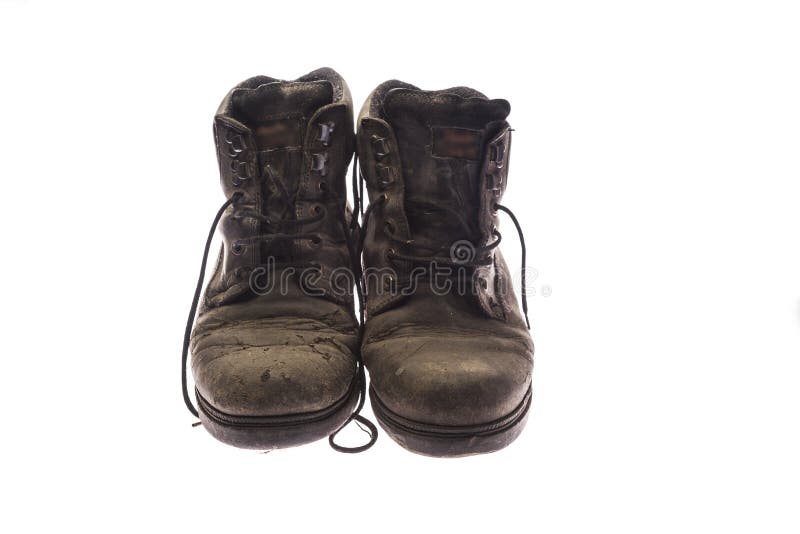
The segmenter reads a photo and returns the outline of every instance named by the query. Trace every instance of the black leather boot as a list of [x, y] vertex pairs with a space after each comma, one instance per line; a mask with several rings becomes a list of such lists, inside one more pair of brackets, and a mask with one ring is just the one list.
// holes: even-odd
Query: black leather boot
[[[371, 429], [371, 441], [352, 450], [332, 445], [349, 453], [365, 449], [375, 441], [375, 427], [357, 415], [364, 401], [364, 374], [359, 355], [359, 326], [354, 313], [352, 262], [356, 245], [350, 232], [351, 216], [346, 200], [346, 171], [354, 150], [353, 115], [350, 93], [343, 79], [331, 69], [320, 69], [290, 82], [259, 75], [242, 82], [225, 97], [213, 122], [222, 186], [226, 199], [212, 227], [186, 332], [183, 354], [183, 389], [186, 405], [216, 439], [243, 448], [269, 449], [299, 445], [333, 434], [354, 417]], [[216, 266], [200, 300], [209, 246], [218, 223], [224, 240]], [[194, 408], [185, 382], [189, 347], [198, 409]], [[199, 302], [198, 322], [191, 329]]]
[[457, 456], [496, 451], [512, 442], [524, 427], [531, 403], [532, 341], [513, 292], [511, 276], [499, 250], [498, 212], [510, 212], [499, 203], [506, 187], [511, 131], [506, 119], [510, 109], [506, 100], [490, 100], [475, 90], [463, 87], [428, 92], [395, 80], [380, 85], [369, 97], [358, 120], [358, 152], [371, 203], [364, 216], [363, 255], [367, 313], [362, 352], [371, 379], [370, 400], [379, 422], [391, 437], [412, 452], [435, 456]]

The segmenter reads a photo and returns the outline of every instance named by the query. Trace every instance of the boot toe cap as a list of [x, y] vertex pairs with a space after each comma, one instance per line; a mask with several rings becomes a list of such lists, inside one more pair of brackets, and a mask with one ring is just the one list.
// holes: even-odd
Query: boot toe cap
[[216, 409], [227, 414], [239, 416], [277, 416], [309, 413], [327, 408], [347, 395], [355, 375], [355, 359], [347, 348], [331, 343], [289, 345], [288, 344], [255, 346], [229, 345], [206, 348], [195, 355], [193, 366], [196, 389], [203, 398]]
[[531, 383], [532, 351], [526, 346], [507, 339], [480, 337], [473, 334], [464, 336], [448, 336], [393, 339], [374, 344], [364, 350], [373, 389], [385, 407], [398, 415], [411, 420], [437, 425], [458, 426], [482, 424], [502, 418], [515, 410], [525, 399]]

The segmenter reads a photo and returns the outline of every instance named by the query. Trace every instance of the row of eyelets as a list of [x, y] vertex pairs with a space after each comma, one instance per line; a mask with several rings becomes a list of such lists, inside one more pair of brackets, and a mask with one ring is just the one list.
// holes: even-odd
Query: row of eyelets
[[242, 181], [251, 178], [247, 161], [241, 160], [246, 153], [247, 146], [243, 134], [228, 130], [225, 134], [224, 139], [226, 146], [226, 153], [231, 159], [229, 165], [230, 169], [233, 174], [232, 184], [235, 188], [241, 185]]
[[[328, 152], [324, 151], [311, 154], [312, 159], [311, 166], [311, 170], [318, 173], [322, 177], [327, 176]], [[335, 128], [335, 123], [332, 121], [319, 124], [319, 135], [316, 139], [325, 147], [330, 146], [331, 138]], [[326, 190], [327, 185], [324, 181], [320, 181], [318, 188], [322, 191]]]
[[[378, 187], [381, 190], [387, 190], [396, 181], [397, 175], [397, 169], [393, 166], [377, 162], [375, 167], [376, 171]], [[385, 160], [390, 153], [390, 147], [387, 138], [374, 135], [371, 138], [371, 146], [375, 161], [378, 162]], [[385, 231], [389, 234], [395, 234], [395, 224], [390, 220], [385, 220]], [[384, 289], [391, 290], [394, 286], [396, 282], [395, 277], [390, 277], [384, 280]], [[385, 258], [390, 262], [395, 258], [397, 251], [393, 248], [388, 248], [385, 253]], [[389, 200], [388, 194], [383, 193], [379, 199], [385, 203]]]
[[500, 171], [503, 167], [505, 163], [505, 157], [506, 147], [505, 138], [501, 138], [494, 144], [490, 145], [490, 166], [493, 172], [487, 173], [487, 189], [498, 195], [502, 189], [503, 185], [503, 177]]
[[[376, 170], [378, 185], [379, 189], [384, 190], [389, 188], [397, 179], [397, 169], [393, 166], [380, 163], [376, 163]], [[388, 139], [374, 134], [371, 138], [371, 145], [374, 157], [376, 162], [381, 162], [391, 153]]]
[[[327, 167], [329, 156], [327, 151], [311, 153], [311, 170], [318, 173], [321, 178], [317, 185], [318, 190], [324, 193], [327, 191], [327, 182], [323, 179], [328, 173]], [[319, 124], [319, 134], [316, 139], [322, 146], [326, 147], [330, 146], [332, 135], [335, 130], [335, 123], [332, 121]], [[311, 247], [319, 247], [322, 243], [322, 238], [318, 233], [309, 239]], [[316, 216], [321, 215], [324, 209], [323, 205], [317, 204], [311, 208], [311, 213]]]

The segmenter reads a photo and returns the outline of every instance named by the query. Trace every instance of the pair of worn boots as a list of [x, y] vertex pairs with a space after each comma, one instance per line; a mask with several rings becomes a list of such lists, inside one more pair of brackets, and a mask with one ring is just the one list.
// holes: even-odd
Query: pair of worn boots
[[[354, 134], [352, 99], [343, 78], [326, 67], [289, 82], [259, 75], [240, 83], [224, 98], [213, 123], [222, 187], [227, 199], [218, 212], [210, 233], [184, 339], [182, 377], [185, 404], [215, 438], [234, 446], [266, 450], [303, 444], [327, 436], [335, 450], [361, 452], [376, 442], [377, 428], [360, 414], [366, 395], [365, 365], [370, 375], [369, 394], [375, 417], [390, 436], [407, 450], [433, 456], [459, 456], [495, 451], [511, 443], [523, 429], [530, 409], [533, 345], [528, 331], [524, 287], [524, 243], [517, 219], [499, 202], [506, 186], [510, 149], [509, 104], [464, 87], [429, 92], [399, 81], [384, 82], [371, 93], [358, 118], [358, 133]], [[498, 212], [510, 215], [523, 243], [523, 317], [513, 293], [511, 275], [499, 250]], [[347, 448], [335, 442], [336, 433], [353, 419], [371, 436], [365, 445]], [[215, 268], [201, 298], [210, 243], [218, 226], [224, 239]], [[353, 210], [347, 201], [347, 168], [355, 152], [361, 173], [353, 160]], [[187, 387], [187, 362], [190, 349], [197, 409]], [[360, 321], [355, 312], [354, 300], [359, 299]], [[364, 181], [370, 202], [365, 211]]]

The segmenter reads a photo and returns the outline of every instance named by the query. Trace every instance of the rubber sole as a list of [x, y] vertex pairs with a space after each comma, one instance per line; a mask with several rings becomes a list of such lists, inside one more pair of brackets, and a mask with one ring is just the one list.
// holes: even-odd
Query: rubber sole
[[216, 409], [195, 390], [201, 423], [213, 437], [222, 442], [239, 448], [263, 450], [268, 450], [291, 447], [306, 444], [327, 437], [343, 425], [354, 409], [358, 396], [358, 389], [354, 384], [344, 397], [329, 407], [319, 411], [281, 416], [237, 416], [223, 413]]
[[402, 417], [388, 409], [380, 400], [371, 386], [369, 392], [372, 409], [380, 425], [391, 438], [407, 450], [422, 455], [436, 457], [460, 457], [494, 452], [504, 448], [516, 439], [525, 427], [530, 409], [532, 396], [530, 388], [522, 402], [509, 414], [495, 421], [485, 424], [462, 426], [450, 426], [434, 425], [415, 421]]

